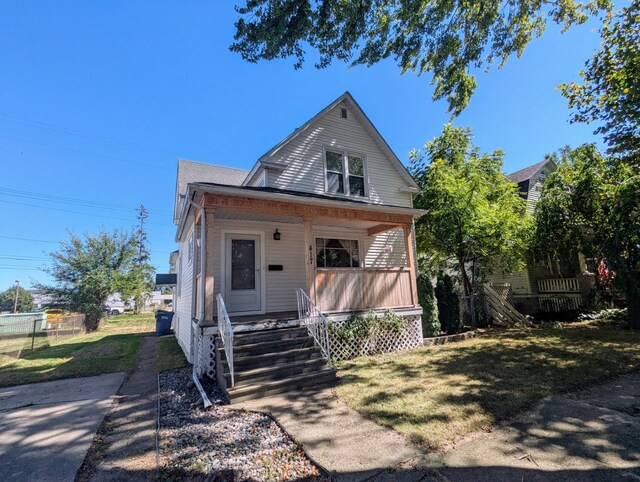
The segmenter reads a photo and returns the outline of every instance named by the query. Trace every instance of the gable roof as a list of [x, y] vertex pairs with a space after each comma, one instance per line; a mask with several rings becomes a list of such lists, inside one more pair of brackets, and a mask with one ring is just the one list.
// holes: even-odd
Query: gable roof
[[524, 168], [508, 175], [511, 181], [518, 184], [529, 180], [547, 164], [552, 162], [555, 168], [555, 163], [551, 159], [547, 159], [540, 162]]
[[178, 162], [174, 212], [174, 222], [177, 222], [179, 211], [181, 197], [185, 195], [188, 183], [205, 182], [211, 182], [228, 185], [241, 186], [249, 171], [245, 170], [181, 159]]
[[279, 151], [313, 126], [330, 111], [341, 103], [345, 103], [350, 107], [356, 118], [362, 125], [404, 180], [408, 186], [417, 190], [419, 187], [411, 175], [390, 147], [350, 93], [346, 91], [322, 110], [299, 127], [294, 130], [291, 134], [281, 141], [260, 157], [247, 176], [243, 184], [249, 183], [262, 167], [269, 167], [264, 165]]

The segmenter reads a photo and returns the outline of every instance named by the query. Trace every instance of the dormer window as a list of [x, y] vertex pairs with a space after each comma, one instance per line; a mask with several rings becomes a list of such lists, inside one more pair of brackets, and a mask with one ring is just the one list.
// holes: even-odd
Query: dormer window
[[363, 155], [334, 150], [325, 150], [326, 185], [325, 189], [327, 193], [362, 197], [366, 197], [365, 166], [365, 161]]

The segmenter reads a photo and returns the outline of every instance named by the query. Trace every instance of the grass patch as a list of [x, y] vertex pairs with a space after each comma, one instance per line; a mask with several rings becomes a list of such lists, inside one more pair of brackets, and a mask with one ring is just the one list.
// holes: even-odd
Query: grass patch
[[61, 337], [57, 340], [51, 337], [36, 338], [35, 349], [31, 350], [31, 338], [13, 339], [0, 341], [1, 343], [21, 344], [20, 357], [0, 355], [0, 387], [47, 381], [63, 378], [89, 376], [122, 371], [130, 371], [136, 366], [142, 341], [141, 335], [153, 332], [155, 328], [155, 319], [153, 313], [136, 315], [122, 315], [109, 318], [98, 331], [92, 333]]
[[156, 344], [156, 352], [155, 365], [157, 373], [177, 368], [181, 368], [187, 365], [187, 361], [182, 350], [174, 336], [168, 337], [158, 338]]
[[529, 408], [548, 395], [564, 392], [607, 380], [617, 375], [638, 369], [640, 361], [640, 333], [609, 326], [581, 324], [555, 329], [519, 329], [490, 332], [484, 336], [450, 345], [417, 349], [410, 352], [357, 359], [343, 364], [339, 373], [338, 395], [349, 405], [382, 425], [393, 428], [424, 448], [439, 449], [475, 431], [486, 429], [498, 421], [508, 419]]

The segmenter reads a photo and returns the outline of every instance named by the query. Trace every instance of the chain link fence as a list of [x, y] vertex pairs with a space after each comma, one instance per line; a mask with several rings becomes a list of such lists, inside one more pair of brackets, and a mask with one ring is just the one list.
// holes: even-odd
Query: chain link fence
[[20, 358], [32, 353], [37, 349], [53, 345], [65, 338], [85, 333], [85, 315], [79, 314], [49, 317], [41, 313], [6, 315], [0, 315], [0, 355], [16, 358]]

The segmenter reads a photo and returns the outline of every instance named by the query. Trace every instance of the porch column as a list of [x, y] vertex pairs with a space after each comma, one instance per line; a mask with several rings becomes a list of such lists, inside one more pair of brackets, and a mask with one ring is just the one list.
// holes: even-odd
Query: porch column
[[206, 247], [205, 254], [206, 258], [205, 267], [205, 273], [202, 275], [205, 283], [205, 320], [213, 320], [215, 303], [214, 286], [215, 279], [214, 276], [214, 221], [215, 209], [206, 208]]
[[315, 283], [315, 272], [313, 246], [313, 235], [311, 218], [305, 217], [303, 218], [304, 230], [304, 249], [305, 265], [306, 285], [305, 290], [308, 294], [310, 298], [314, 303], [316, 302]]
[[404, 224], [403, 226], [405, 245], [407, 256], [407, 267], [410, 268], [411, 273], [410, 277], [411, 295], [413, 306], [418, 306], [417, 283], [417, 269], [415, 257], [415, 249], [413, 231], [413, 224]]

